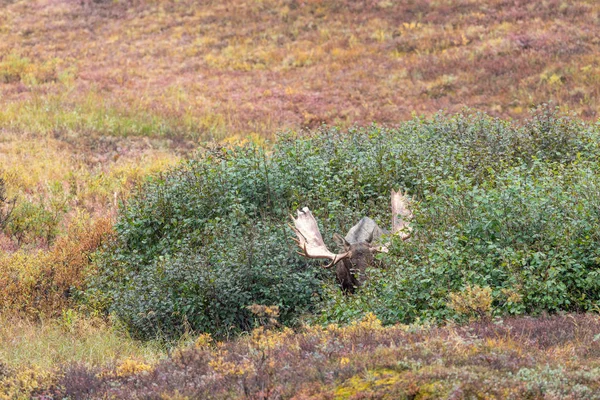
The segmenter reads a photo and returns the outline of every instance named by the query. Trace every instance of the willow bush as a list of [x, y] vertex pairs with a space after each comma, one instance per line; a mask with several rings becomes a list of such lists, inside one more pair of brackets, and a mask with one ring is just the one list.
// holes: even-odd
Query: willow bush
[[[535, 111], [529, 121], [519, 125], [468, 111], [454, 116], [439, 115], [429, 120], [417, 118], [390, 129], [374, 126], [342, 132], [332, 127], [310, 132], [281, 134], [268, 150], [252, 144], [229, 148], [204, 149], [198, 156], [148, 181], [120, 210], [116, 240], [97, 257], [97, 269], [86, 293], [87, 301], [95, 307], [118, 315], [138, 337], [172, 336], [189, 329], [206, 331], [222, 336], [250, 329], [253, 319], [246, 307], [252, 304], [278, 305], [282, 324], [295, 324], [304, 314], [323, 322], [350, 320], [372, 310], [387, 323], [459, 317], [449, 305], [449, 295], [457, 296], [470, 285], [491, 289], [493, 314], [567, 310], [588, 310], [598, 306], [599, 206], [598, 127], [559, 115], [546, 107]], [[389, 192], [393, 188], [404, 187], [413, 198], [415, 235], [407, 242], [394, 244], [389, 254], [381, 256], [384, 268], [371, 270], [370, 282], [354, 296], [345, 297], [336, 289], [332, 275], [313, 262], [296, 255], [287, 222], [294, 208], [310, 206], [331, 249], [336, 246], [330, 241], [334, 232], [344, 233], [363, 215], [371, 216], [383, 227], [390, 227]]]

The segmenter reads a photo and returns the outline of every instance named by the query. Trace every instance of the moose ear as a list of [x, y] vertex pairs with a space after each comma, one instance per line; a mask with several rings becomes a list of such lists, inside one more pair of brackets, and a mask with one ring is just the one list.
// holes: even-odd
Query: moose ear
[[346, 251], [349, 250], [350, 246], [350, 243], [343, 237], [340, 234], [336, 233], [335, 233], [333, 237], [333, 238], [336, 243], [340, 248], [344, 248]]

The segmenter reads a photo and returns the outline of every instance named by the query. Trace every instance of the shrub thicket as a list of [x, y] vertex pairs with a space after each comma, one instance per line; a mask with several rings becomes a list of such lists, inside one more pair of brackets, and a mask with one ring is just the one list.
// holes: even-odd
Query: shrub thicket
[[[121, 317], [139, 337], [175, 334], [189, 327], [222, 335], [249, 328], [252, 320], [246, 307], [254, 303], [280, 306], [282, 323], [293, 323], [301, 314], [320, 306], [322, 320], [348, 321], [372, 309], [386, 322], [412, 321], [418, 318], [446, 318], [457, 314], [456, 304], [473, 286], [492, 294], [491, 313], [593, 309], [600, 303], [599, 257], [600, 179], [598, 167], [598, 128], [553, 113], [544, 107], [521, 126], [480, 114], [440, 115], [430, 120], [415, 119], [390, 130], [375, 126], [343, 132], [332, 128], [304, 134], [282, 134], [269, 152], [251, 144], [230, 149], [213, 149], [146, 184], [121, 211], [116, 240], [98, 259], [98, 272], [87, 293], [89, 300]], [[386, 269], [372, 270], [370, 283], [354, 297], [343, 297], [317, 264], [295, 256], [287, 223], [293, 209], [307, 204], [322, 225], [322, 232], [328, 244], [334, 230], [344, 232], [364, 214], [389, 227], [389, 192], [392, 187], [406, 187], [414, 199], [416, 236], [408, 242], [396, 243], [384, 258]]]
[[[531, 168], [521, 166], [512, 168], [483, 185], [468, 187], [452, 182], [446, 183], [420, 203], [417, 213], [417, 236], [411, 241], [396, 244], [385, 258], [388, 270], [373, 271], [369, 284], [356, 296], [347, 300], [333, 291], [322, 318], [346, 321], [369, 310], [374, 311], [386, 322], [411, 321], [417, 318], [443, 319], [454, 316], [461, 307], [449, 307], [449, 300], [469, 302], [469, 284], [491, 289], [492, 309], [487, 311], [497, 314], [516, 314], [563, 310], [582, 311], [598, 309], [600, 301], [600, 176], [591, 165], [579, 164], [566, 167], [561, 164], [545, 165], [536, 161]], [[473, 304], [471, 308], [476, 309], [482, 305]]]

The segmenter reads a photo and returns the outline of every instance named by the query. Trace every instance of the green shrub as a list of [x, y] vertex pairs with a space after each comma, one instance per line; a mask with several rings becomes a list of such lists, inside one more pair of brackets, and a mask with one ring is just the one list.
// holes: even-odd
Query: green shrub
[[448, 298], [472, 285], [492, 288], [493, 308], [496, 315], [566, 310], [577, 311], [597, 310], [600, 305], [600, 180], [596, 163], [579, 163], [566, 167], [561, 164], [534, 162], [531, 167], [520, 166], [510, 169], [491, 182], [467, 188], [454, 182], [446, 184], [419, 204], [416, 214], [416, 236], [410, 241], [395, 244], [384, 258], [387, 270], [372, 270], [370, 283], [356, 296], [347, 299], [334, 293], [330, 298], [321, 318], [325, 320], [347, 321], [368, 311], [375, 311], [385, 322], [410, 321], [417, 319], [444, 319], [454, 316], [456, 310], [448, 307]]
[[[98, 272], [87, 293], [89, 301], [120, 316], [137, 336], [173, 335], [189, 328], [225, 335], [249, 328], [252, 320], [246, 307], [252, 304], [279, 305], [282, 324], [294, 323], [301, 314], [321, 307], [321, 320], [347, 321], [372, 309], [386, 322], [412, 321], [418, 318], [449, 318], [455, 314], [448, 306], [449, 294], [462, 291], [468, 284], [492, 288], [493, 312], [523, 313], [542, 310], [591, 309], [598, 303], [597, 265], [598, 187], [598, 129], [555, 114], [543, 107], [526, 124], [519, 126], [480, 114], [440, 115], [430, 120], [415, 119], [390, 130], [375, 126], [342, 132], [334, 128], [299, 134], [282, 134], [268, 151], [251, 144], [230, 149], [215, 148], [148, 182], [121, 210], [116, 228], [117, 240], [98, 257]], [[371, 271], [372, 278], [357, 296], [343, 297], [317, 263], [295, 255], [287, 223], [294, 208], [309, 206], [322, 226], [323, 237], [333, 250], [332, 233], [344, 233], [362, 216], [367, 215], [389, 228], [389, 194], [391, 187], [405, 187], [414, 198], [416, 236], [411, 240], [394, 246], [391, 253], [382, 257], [387, 269]]]

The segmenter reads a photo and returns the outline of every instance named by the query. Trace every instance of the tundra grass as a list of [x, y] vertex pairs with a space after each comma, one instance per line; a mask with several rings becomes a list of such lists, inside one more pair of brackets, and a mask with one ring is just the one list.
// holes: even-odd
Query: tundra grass
[[44, 386], [52, 387], [60, 376], [56, 373], [64, 365], [75, 364], [92, 368], [96, 366], [115, 366], [135, 360], [140, 363], [153, 364], [166, 355], [165, 348], [156, 342], [141, 343], [131, 339], [114, 325], [105, 320], [83, 316], [72, 310], [64, 310], [62, 317], [47, 320], [35, 321], [10, 315], [0, 316], [0, 399], [30, 399]]
[[48, 370], [67, 363], [82, 363], [92, 366], [105, 365], [132, 357], [148, 362], [155, 362], [165, 349], [155, 342], [140, 343], [129, 338], [125, 333], [109, 322], [99, 318], [86, 317], [72, 310], [64, 310], [63, 314], [58, 318], [37, 321], [11, 316], [0, 316], [0, 359], [3, 365], [12, 369], [34, 366]]
[[549, 100], [589, 121], [599, 117], [600, 65], [597, 58], [600, 42], [596, 34], [600, 4], [590, 0], [526, 2], [452, 0], [408, 2], [378, 1], [373, 2], [296, 0], [161, 1], [155, 2], [60, 1], [26, 0], [0, 3], [0, 127], [57, 135], [86, 135], [97, 132], [118, 136], [141, 136], [220, 140], [231, 137], [268, 136], [279, 130], [318, 126], [324, 123], [346, 127], [353, 124], [385, 123], [394, 124], [415, 114], [431, 115], [441, 109], [454, 113], [466, 105], [498, 117], [522, 119], [530, 107]]
[[372, 314], [347, 326], [307, 327], [297, 332], [289, 330], [275, 331], [260, 327], [246, 337], [226, 343], [213, 343], [208, 335], [201, 335], [194, 346], [177, 352], [153, 367], [135, 364], [103, 371], [74, 365], [64, 368], [64, 374], [54, 388], [53, 395], [92, 398], [179, 398], [228, 399], [242, 398], [331, 399], [445, 399], [449, 398], [532, 399], [564, 398], [575, 399], [598, 399], [600, 389], [600, 322], [597, 316], [572, 314], [534, 319], [525, 317], [502, 320], [472, 322], [463, 326], [430, 327], [398, 325], [384, 328]]

